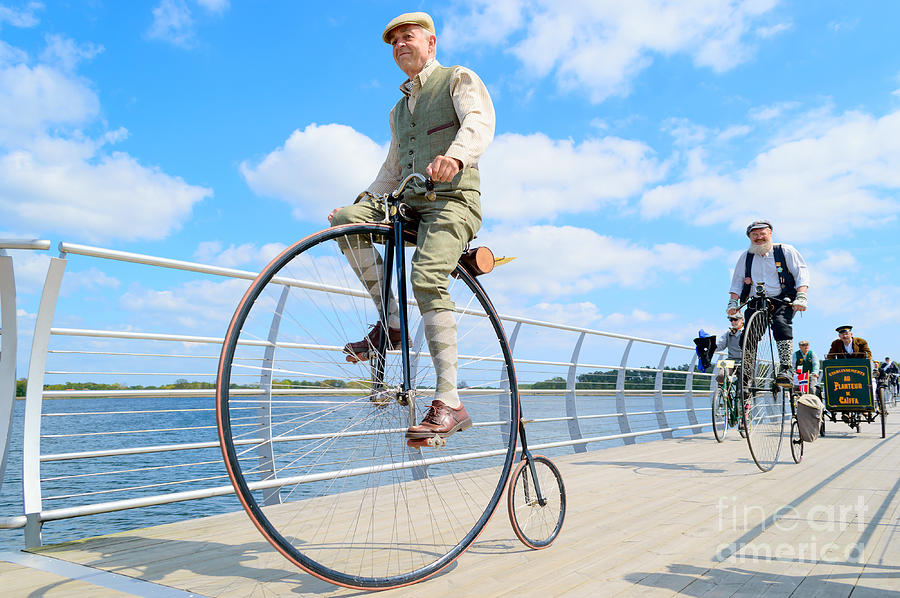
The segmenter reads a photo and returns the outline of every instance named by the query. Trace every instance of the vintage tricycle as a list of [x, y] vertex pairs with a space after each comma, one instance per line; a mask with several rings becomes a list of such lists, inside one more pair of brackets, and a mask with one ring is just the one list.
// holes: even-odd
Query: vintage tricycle
[[[881, 437], [885, 438], [886, 424], [886, 412], [883, 396], [879, 395], [877, 402], [873, 393], [872, 362], [868, 359], [830, 359], [822, 362], [823, 377], [822, 392], [825, 405], [825, 418], [835, 423], [839, 419], [859, 432], [861, 423], [874, 423], [880, 416], [881, 424]], [[825, 420], [823, 419], [821, 435], [824, 435]]]

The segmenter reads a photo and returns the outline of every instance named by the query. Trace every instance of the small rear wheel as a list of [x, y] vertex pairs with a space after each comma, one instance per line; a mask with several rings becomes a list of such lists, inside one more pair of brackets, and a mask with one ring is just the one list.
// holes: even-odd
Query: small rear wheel
[[802, 461], [804, 449], [803, 441], [799, 434], [799, 426], [797, 420], [793, 419], [791, 425], [790, 438], [791, 452], [794, 462], [799, 464]]
[[[542, 549], [548, 547], [555, 539], [559, 533], [564, 521], [566, 506], [566, 497], [564, 485], [558, 468], [548, 459], [542, 456], [532, 456], [533, 470], [528, 461], [523, 459], [512, 475], [508, 491], [508, 510], [510, 522], [517, 537], [527, 546], [533, 549]], [[536, 488], [540, 489], [540, 497]], [[534, 482], [537, 477], [537, 487]]]
[[727, 432], [728, 422], [730, 418], [726, 393], [723, 385], [717, 385], [715, 393], [712, 398], [711, 411], [711, 415], [715, 439], [719, 442], [723, 441]]

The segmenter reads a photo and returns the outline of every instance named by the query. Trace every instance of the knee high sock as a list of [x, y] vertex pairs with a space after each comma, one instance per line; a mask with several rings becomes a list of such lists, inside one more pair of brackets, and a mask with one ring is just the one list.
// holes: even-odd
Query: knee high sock
[[424, 313], [423, 317], [425, 324], [425, 335], [434, 366], [436, 377], [436, 387], [435, 398], [452, 408], [458, 408], [461, 404], [457, 390], [457, 331], [455, 313], [450, 310], [433, 310]]
[[[384, 265], [380, 253], [372, 247], [359, 246], [357, 247], [342, 247], [342, 251], [350, 264], [353, 270], [370, 295], [381, 317], [384, 317], [385, 312], [382, 302], [382, 287], [384, 276]], [[387, 325], [391, 328], [400, 328], [398, 303], [391, 292], [388, 298]]]
[[792, 339], [788, 339], [786, 340], [782, 340], [776, 341], [780, 365], [785, 366], [785, 365], [790, 367], [792, 359]]

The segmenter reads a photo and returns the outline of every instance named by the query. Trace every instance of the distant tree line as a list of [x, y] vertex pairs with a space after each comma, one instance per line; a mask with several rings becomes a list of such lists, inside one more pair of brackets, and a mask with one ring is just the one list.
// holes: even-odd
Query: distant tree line
[[[213, 382], [195, 381], [179, 378], [174, 383], [158, 385], [127, 385], [119, 383], [69, 382], [43, 385], [45, 390], [169, 390], [192, 389], [212, 389], [216, 386]], [[273, 387], [278, 389], [339, 388], [366, 388], [365, 382], [349, 382], [338, 379], [315, 380], [273, 379]], [[618, 373], [618, 369], [595, 371], [577, 375], [576, 380], [576, 389], [591, 390], [615, 390]], [[656, 373], [626, 368], [625, 377], [625, 389], [655, 389]], [[684, 387], [686, 374], [691, 366], [684, 364], [663, 373], [663, 389], [679, 389]], [[533, 383], [520, 383], [521, 389], [539, 389], [562, 390], [566, 389], [566, 379], [560, 376]], [[696, 390], [709, 390], [709, 379], [705, 377], [694, 377], [692, 387]], [[19, 378], [16, 384], [16, 397], [24, 397], [26, 392], [27, 379]], [[232, 383], [229, 388], [255, 388], [257, 385], [244, 385]], [[459, 387], [464, 389], [467, 385], [466, 381], [460, 381]], [[651, 365], [645, 369], [654, 369]]]
[[[611, 368], [611, 370], [598, 370], [591, 372], [577, 375], [575, 388], [586, 390], [615, 390], [619, 371]], [[652, 372], [633, 369], [625, 369], [625, 389], [655, 389], [656, 372]], [[671, 367], [663, 373], [662, 384], [662, 389], [679, 389], [684, 388], [686, 375], [690, 368], [690, 364], [684, 364], [679, 366]], [[529, 384], [520, 384], [521, 389], [566, 389], [566, 379], [560, 376], [549, 379]], [[708, 377], [696, 376], [691, 383], [694, 390], [708, 390], [710, 383]], [[656, 369], [648, 365], [644, 369]]]
[[[215, 383], [202, 381], [190, 381], [180, 377], [174, 383], [158, 385], [129, 385], [118, 383], [77, 382], [68, 382], [43, 385], [45, 390], [102, 390], [116, 391], [125, 390], [169, 390], [192, 389], [215, 389]], [[278, 388], [346, 388], [363, 387], [361, 383], [348, 383], [344, 380], [332, 379], [317, 381], [282, 379], [273, 379], [273, 387]], [[27, 386], [27, 378], [21, 378], [16, 381], [16, 397], [25, 397]], [[255, 388], [257, 385], [243, 385], [232, 383], [229, 388]]]

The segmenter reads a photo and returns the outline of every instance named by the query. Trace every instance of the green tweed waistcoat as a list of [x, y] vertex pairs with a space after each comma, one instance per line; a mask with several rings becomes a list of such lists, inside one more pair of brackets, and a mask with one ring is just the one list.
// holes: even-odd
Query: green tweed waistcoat
[[[401, 177], [405, 177], [413, 172], [425, 173], [425, 168], [436, 156], [445, 154], [460, 128], [460, 122], [453, 105], [450, 91], [453, 67], [438, 67], [433, 70], [420, 91], [413, 113], [408, 110], [405, 95], [394, 108], [395, 130], [398, 140]], [[440, 197], [458, 199], [464, 201], [478, 198], [480, 191], [480, 176], [477, 168], [465, 167], [448, 183], [436, 183], [435, 190]], [[416, 194], [424, 194], [425, 186], [417, 181], [412, 185]]]

